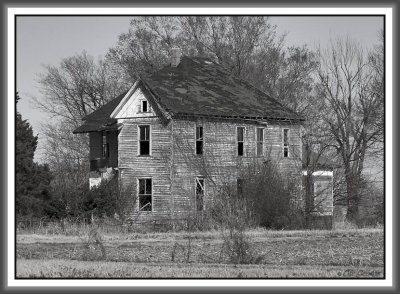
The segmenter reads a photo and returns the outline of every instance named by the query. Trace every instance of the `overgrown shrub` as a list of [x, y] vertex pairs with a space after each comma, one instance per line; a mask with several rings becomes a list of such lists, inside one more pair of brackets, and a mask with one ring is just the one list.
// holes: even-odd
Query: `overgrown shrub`
[[136, 189], [134, 183], [121, 183], [117, 172], [116, 171], [112, 178], [107, 180], [106, 179], [102, 180], [100, 184], [87, 191], [85, 196], [84, 207], [85, 212], [89, 212], [98, 218], [116, 217], [122, 221], [125, 219], [128, 211], [133, 211], [136, 200]]
[[104, 260], [107, 258], [106, 250], [102, 240], [102, 238], [96, 227], [91, 226], [80, 238], [82, 246], [82, 250], [78, 253], [80, 253], [79, 260], [89, 261]]
[[249, 164], [246, 169], [242, 171], [241, 177], [243, 182], [242, 186], [243, 196], [246, 200], [247, 207], [252, 211], [254, 219], [257, 224], [267, 228], [278, 229], [298, 229], [304, 227], [304, 215], [302, 211], [301, 203], [298, 202], [299, 186], [296, 181], [296, 178], [290, 175], [284, 175], [279, 171], [278, 164], [270, 160], [260, 163]]
[[254, 226], [254, 221], [251, 209], [249, 209], [248, 200], [245, 198], [238, 195], [231, 186], [225, 184], [221, 189], [217, 196], [213, 201], [211, 213], [210, 215], [219, 228], [223, 242], [221, 249], [221, 258], [226, 257], [228, 262], [236, 264], [249, 264], [260, 263], [263, 256], [257, 253], [251, 238], [247, 233], [248, 229]]

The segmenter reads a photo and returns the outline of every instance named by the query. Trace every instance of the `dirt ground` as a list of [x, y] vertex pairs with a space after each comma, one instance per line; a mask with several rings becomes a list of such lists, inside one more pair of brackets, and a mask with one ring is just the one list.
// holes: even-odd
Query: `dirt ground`
[[248, 241], [250, 245], [249, 249], [255, 257], [252, 264], [232, 264], [232, 260], [224, 250], [223, 240], [218, 232], [204, 233], [172, 233], [117, 235], [98, 235], [97, 240], [88, 238], [88, 236], [39, 235], [29, 234], [17, 235], [17, 277], [112, 277], [123, 278], [160, 277], [233, 278], [250, 278], [299, 278], [303, 277], [352, 278], [382, 278], [384, 274], [384, 265], [383, 230], [364, 230], [341, 231], [267, 232], [250, 232]]

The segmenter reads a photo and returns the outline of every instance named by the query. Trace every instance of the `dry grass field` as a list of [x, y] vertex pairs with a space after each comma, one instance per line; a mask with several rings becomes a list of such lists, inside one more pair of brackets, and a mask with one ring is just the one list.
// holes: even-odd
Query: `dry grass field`
[[355, 229], [324, 231], [282, 231], [254, 230], [246, 233], [251, 250], [257, 255], [252, 264], [233, 264], [223, 250], [223, 240], [219, 231], [201, 232], [130, 233], [124, 234], [108, 233], [91, 229], [75, 235], [52, 234], [48, 232], [44, 234], [18, 233], [17, 238], [16, 264], [17, 278], [265, 278], [384, 278], [384, 262], [383, 229]]

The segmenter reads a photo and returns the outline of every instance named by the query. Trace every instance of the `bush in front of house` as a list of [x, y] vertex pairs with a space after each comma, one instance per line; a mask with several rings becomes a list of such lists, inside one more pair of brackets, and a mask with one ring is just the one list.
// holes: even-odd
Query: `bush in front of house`
[[245, 200], [249, 210], [253, 212], [254, 221], [259, 225], [266, 228], [277, 229], [299, 229], [303, 228], [305, 223], [304, 218], [304, 214], [301, 208], [301, 204], [298, 200], [299, 190], [299, 185], [296, 185], [296, 178], [284, 174], [280, 171], [277, 163], [270, 160], [260, 163], [254, 163], [249, 165], [243, 170], [241, 175], [242, 181], [242, 196]]
[[86, 191], [85, 198], [83, 203], [85, 215], [89, 213], [94, 216], [101, 219], [104, 218], [117, 216], [121, 220], [125, 220], [126, 212], [133, 209], [132, 207], [135, 203], [136, 196], [135, 192], [136, 190], [133, 183], [122, 184], [119, 179], [118, 172], [116, 172], [111, 179], [103, 179], [100, 184]]

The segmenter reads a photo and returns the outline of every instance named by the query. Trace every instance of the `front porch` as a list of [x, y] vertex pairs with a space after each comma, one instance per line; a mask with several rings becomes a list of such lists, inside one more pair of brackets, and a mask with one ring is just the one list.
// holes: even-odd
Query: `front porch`
[[89, 155], [90, 161], [89, 184], [91, 188], [99, 184], [104, 179], [106, 180], [111, 178], [118, 169], [118, 131], [101, 131], [97, 132], [89, 132], [89, 140], [90, 150]]

